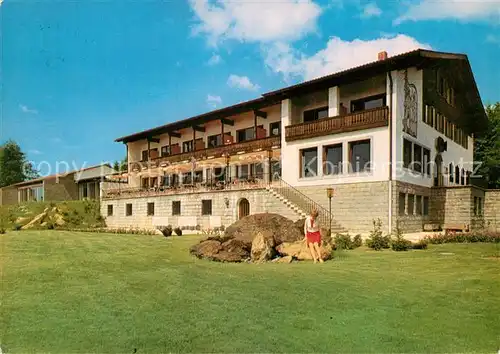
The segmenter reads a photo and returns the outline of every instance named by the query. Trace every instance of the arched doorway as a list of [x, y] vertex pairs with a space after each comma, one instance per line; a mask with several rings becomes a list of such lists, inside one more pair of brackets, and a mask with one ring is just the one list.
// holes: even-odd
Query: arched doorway
[[250, 206], [249, 202], [246, 198], [242, 198], [239, 202], [238, 207], [238, 219], [240, 219], [250, 214]]

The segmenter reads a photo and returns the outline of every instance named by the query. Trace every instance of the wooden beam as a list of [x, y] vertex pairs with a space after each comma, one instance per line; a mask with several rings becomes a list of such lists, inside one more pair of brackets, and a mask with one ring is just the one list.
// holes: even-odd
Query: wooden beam
[[234, 126], [234, 122], [235, 121], [224, 118], [222, 118], [220, 119], [222, 124], [224, 125], [224, 124], [232, 126]]
[[159, 138], [149, 137], [147, 139], [149, 144], [149, 142], [159, 143], [160, 141], [160, 139]]
[[255, 116], [260, 117], [266, 119], [267, 117], [267, 112], [265, 112], [258, 110], [254, 110], [254, 112]]
[[193, 129], [196, 131], [200, 132], [204, 132], [206, 131], [205, 127], [197, 126], [193, 126]]
[[169, 132], [168, 135], [173, 137], [180, 138], [181, 138], [181, 134], [177, 132]]

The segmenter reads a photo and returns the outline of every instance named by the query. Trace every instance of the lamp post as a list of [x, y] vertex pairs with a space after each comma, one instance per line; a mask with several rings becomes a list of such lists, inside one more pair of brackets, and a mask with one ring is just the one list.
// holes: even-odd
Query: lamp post
[[332, 198], [334, 194], [334, 189], [332, 188], [327, 188], [327, 196], [329, 199], [329, 225], [330, 237], [332, 234], [332, 217], [331, 213], [332, 205]]

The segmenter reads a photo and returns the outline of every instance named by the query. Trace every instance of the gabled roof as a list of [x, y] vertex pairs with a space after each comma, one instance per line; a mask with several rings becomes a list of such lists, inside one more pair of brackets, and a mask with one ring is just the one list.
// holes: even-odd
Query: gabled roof
[[472, 72], [467, 56], [463, 54], [448, 53], [421, 49], [412, 51], [372, 62], [335, 73], [270, 92], [265, 93], [259, 98], [202, 114], [130, 135], [122, 136], [114, 141], [125, 143], [135, 141], [189, 127], [228, 117], [233, 115], [258, 109], [277, 103], [284, 99], [302, 94], [311, 92], [368, 78], [395, 70], [399, 70], [413, 66], [424, 67], [438, 60], [465, 60], [469, 69], [467, 74], [470, 82], [471, 95], [478, 108], [475, 117], [480, 120], [487, 119]]
[[21, 187], [39, 183], [44, 181], [45, 180], [53, 179], [55, 178], [66, 177], [73, 174], [86, 171], [89, 170], [103, 166], [107, 166], [111, 168], [111, 165], [108, 163], [103, 164], [95, 165], [80, 169], [81, 170], [74, 170], [62, 173], [57, 174], [53, 174], [37, 178], [21, 182], [16, 183], [5, 187]]

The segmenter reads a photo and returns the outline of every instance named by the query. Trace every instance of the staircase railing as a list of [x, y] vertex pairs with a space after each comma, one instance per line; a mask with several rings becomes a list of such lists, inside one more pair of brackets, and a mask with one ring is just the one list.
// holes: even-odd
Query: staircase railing
[[274, 190], [280, 194], [289, 201], [294, 204], [302, 210], [308, 214], [312, 209], [316, 209], [319, 213], [318, 218], [322, 227], [329, 228], [330, 220], [332, 223], [332, 227], [337, 226], [332, 217], [332, 221], [331, 221], [331, 215], [329, 211], [321, 205], [313, 200], [303, 193], [280, 178], [275, 176], [270, 186]]

